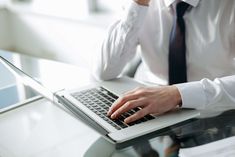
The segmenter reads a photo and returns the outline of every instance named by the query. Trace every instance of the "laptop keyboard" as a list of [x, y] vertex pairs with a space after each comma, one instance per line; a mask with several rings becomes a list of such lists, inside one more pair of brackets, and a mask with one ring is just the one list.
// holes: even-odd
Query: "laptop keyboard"
[[128, 124], [124, 123], [124, 119], [129, 116], [140, 110], [139, 108], [136, 108], [129, 111], [123, 114], [117, 119], [114, 120], [108, 117], [107, 114], [107, 113], [109, 109], [116, 99], [118, 99], [118, 96], [117, 96], [106, 89], [102, 87], [97, 87], [99, 88], [94, 88], [77, 92], [71, 94], [73, 97], [83, 104], [93, 112], [114, 127], [119, 130], [125, 128], [129, 126], [135, 125], [140, 123], [143, 122], [154, 119], [154, 117], [150, 115], [146, 115], [146, 116], [134, 122]]

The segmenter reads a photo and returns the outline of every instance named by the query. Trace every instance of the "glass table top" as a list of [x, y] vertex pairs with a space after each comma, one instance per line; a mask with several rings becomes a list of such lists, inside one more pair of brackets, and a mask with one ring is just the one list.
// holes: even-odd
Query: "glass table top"
[[[120, 150], [115, 148], [92, 130], [79, 123], [79, 125], [70, 119], [63, 121], [60, 117], [60, 124], [56, 120], [57, 127], [63, 128], [69, 124], [73, 129], [81, 132], [81, 126], [85, 128], [82, 136], [89, 132], [91, 137], [96, 137], [82, 150], [83, 154], [82, 155], [75, 151], [76, 146], [68, 148], [65, 146], [62, 148], [65, 153], [66, 149], [75, 153], [70, 156], [92, 156], [91, 153], [100, 153], [100, 149], [107, 149], [105, 154], [102, 156], [170, 156], [168, 157], [178, 156], [179, 148], [188, 148], [205, 144], [230, 137], [235, 135], [235, 104], [218, 104], [201, 112], [201, 116], [164, 129], [159, 132], [155, 132], [150, 135], [137, 139], [129, 147]], [[53, 91], [61, 89], [74, 87], [75, 84], [83, 86], [91, 82], [91, 77], [87, 69], [84, 69], [62, 63], [31, 57], [0, 51], [0, 55], [1, 55], [12, 61], [29, 74], [41, 82]], [[15, 104], [39, 95], [31, 89], [23, 85], [12, 76], [9, 71], [5, 70], [1, 64], [0, 67], [1, 74], [0, 81], [0, 109], [8, 105]], [[85, 138], [74, 134], [74, 137], [70, 139], [79, 143], [87, 143], [84, 141], [90, 140], [89, 135]], [[49, 116], [46, 110], [47, 116], [54, 120], [62, 115], [65, 116], [64, 112], [58, 116], [56, 111], [53, 108]], [[47, 152], [47, 155], [43, 154], [40, 156], [50, 156], [52, 152], [61, 151], [59, 148], [54, 146], [56, 149]], [[8, 112], [0, 115], [0, 123], [8, 120], [3, 118], [8, 116]], [[0, 137], [5, 133], [10, 136], [6, 131], [0, 130]], [[20, 148], [27, 151], [27, 145]], [[43, 129], [53, 129], [48, 131], [49, 132], [54, 129], [49, 127]], [[67, 137], [67, 133], [63, 133], [63, 137]], [[5, 127], [0, 124], [0, 127], [4, 129], [8, 127]], [[0, 151], [2, 148], [1, 141], [0, 143]], [[33, 114], [37, 110], [32, 110]], [[59, 68], [61, 71], [54, 70]], [[41, 155], [32, 155], [36, 157]], [[39, 124], [43, 126], [47, 124]], [[53, 134], [48, 135], [53, 137]], [[70, 81], [65, 81], [69, 79]]]

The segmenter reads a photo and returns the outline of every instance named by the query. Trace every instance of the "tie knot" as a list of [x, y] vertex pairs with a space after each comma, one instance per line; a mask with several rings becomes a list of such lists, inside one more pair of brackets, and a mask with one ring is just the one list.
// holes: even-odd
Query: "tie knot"
[[178, 4], [177, 2], [176, 9], [176, 13], [178, 18], [182, 18], [184, 15], [186, 11], [190, 5], [187, 3], [183, 2], [179, 2]]

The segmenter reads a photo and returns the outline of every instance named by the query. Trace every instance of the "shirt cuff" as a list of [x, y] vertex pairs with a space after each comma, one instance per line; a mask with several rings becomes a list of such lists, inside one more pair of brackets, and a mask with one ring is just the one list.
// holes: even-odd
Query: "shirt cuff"
[[123, 26], [125, 26], [128, 30], [131, 29], [136, 28], [140, 28], [144, 22], [145, 16], [147, 12], [148, 8], [148, 6], [146, 6], [140, 5], [133, 1], [131, 2], [130, 2], [128, 6], [125, 9], [125, 10], [122, 20], [123, 18], [122, 22], [123, 20]]
[[182, 107], [185, 108], [203, 109], [205, 108], [206, 104], [206, 97], [203, 86], [200, 82], [201, 81], [197, 81], [195, 82], [191, 82], [187, 83], [177, 84], [175, 85], [178, 89], [180, 93], [182, 100]]

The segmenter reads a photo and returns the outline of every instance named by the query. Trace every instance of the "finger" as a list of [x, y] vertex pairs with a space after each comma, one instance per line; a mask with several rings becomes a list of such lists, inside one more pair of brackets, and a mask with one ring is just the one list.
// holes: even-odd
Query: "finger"
[[114, 112], [111, 116], [112, 119], [114, 119], [118, 117], [122, 114], [134, 108], [138, 107], [142, 107], [144, 105], [144, 101], [140, 99], [136, 99], [138, 100], [132, 100], [127, 102]]
[[126, 123], [130, 123], [142, 118], [148, 114], [149, 114], [149, 111], [147, 107], [144, 108], [140, 110], [134, 114], [130, 116], [123, 121]]
[[124, 96], [120, 98], [115, 102], [114, 103], [109, 109], [108, 113], [106, 114], [109, 116], [113, 113], [123, 105], [127, 102], [138, 98], [138, 96], [133, 94], [131, 95], [124, 95]]
[[151, 115], [156, 116], [161, 116], [163, 113], [156, 112], [158, 113], [154, 113]]

